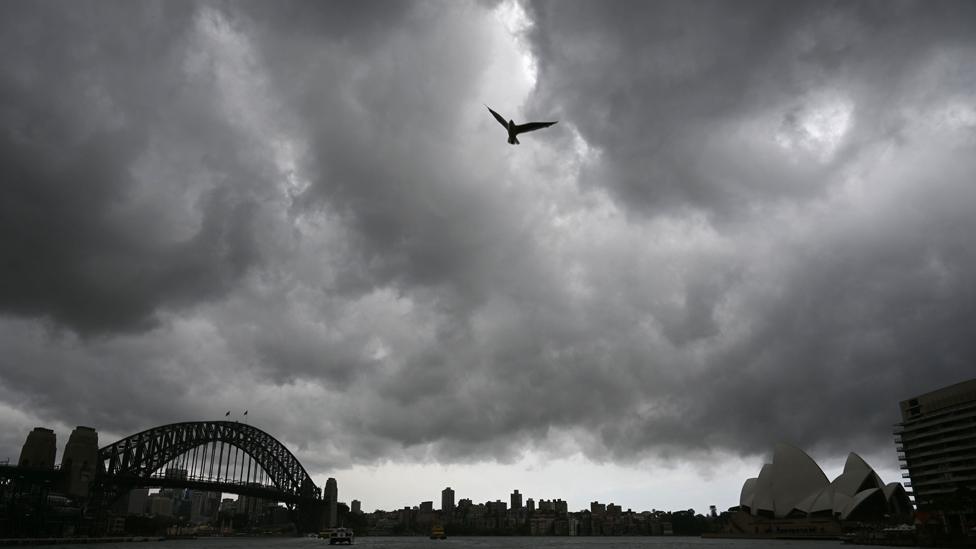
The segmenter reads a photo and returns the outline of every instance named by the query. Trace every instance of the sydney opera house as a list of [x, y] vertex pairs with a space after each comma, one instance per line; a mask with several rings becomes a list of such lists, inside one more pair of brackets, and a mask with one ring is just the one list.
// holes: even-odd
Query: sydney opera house
[[799, 448], [786, 444], [776, 444], [772, 463], [763, 464], [758, 477], [746, 480], [741, 490], [739, 511], [733, 518], [733, 531], [746, 535], [829, 535], [839, 533], [843, 523], [856, 522], [895, 522], [911, 520], [912, 504], [904, 488], [897, 482], [885, 484], [868, 464], [854, 452], [849, 454], [842, 473], [831, 482], [815, 461]]

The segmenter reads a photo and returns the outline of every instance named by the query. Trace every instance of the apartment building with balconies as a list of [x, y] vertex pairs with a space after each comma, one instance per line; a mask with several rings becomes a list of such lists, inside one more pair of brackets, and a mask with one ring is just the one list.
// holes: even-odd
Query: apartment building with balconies
[[896, 449], [904, 471], [902, 475], [918, 510], [924, 512], [937, 512], [958, 517], [967, 522], [971, 520], [976, 492], [976, 378], [929, 392], [900, 402], [902, 422], [896, 425], [895, 432]]

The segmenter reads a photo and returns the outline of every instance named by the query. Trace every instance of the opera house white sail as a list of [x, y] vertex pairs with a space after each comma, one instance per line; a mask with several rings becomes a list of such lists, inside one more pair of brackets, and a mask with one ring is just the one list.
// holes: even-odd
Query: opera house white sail
[[795, 446], [781, 443], [775, 447], [772, 463], [764, 464], [758, 477], [745, 480], [740, 496], [740, 508], [756, 517], [777, 518], [830, 517], [841, 520], [879, 520], [885, 517], [903, 517], [911, 514], [912, 506], [907, 494], [901, 484], [893, 482], [885, 485], [871, 467], [856, 453], [849, 453], [843, 472], [831, 482], [812, 458]]

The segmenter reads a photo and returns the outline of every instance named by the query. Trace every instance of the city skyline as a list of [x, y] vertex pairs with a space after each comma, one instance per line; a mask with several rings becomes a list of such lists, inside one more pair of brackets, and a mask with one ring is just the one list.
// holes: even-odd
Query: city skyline
[[[578, 509], [597, 499], [636, 509], [729, 508], [779, 441], [801, 447], [834, 479], [853, 450], [887, 480], [899, 477], [892, 433], [902, 400], [973, 377], [976, 349], [969, 327], [976, 316], [976, 186], [976, 4], [969, 2], [676, 1], [424, 0], [396, 2], [13, 1], [0, 4], [0, 458], [15, 461], [27, 432], [39, 425], [56, 431], [59, 447], [77, 425], [93, 426], [106, 443], [158, 425], [227, 418], [259, 426], [292, 451], [318, 485], [337, 478], [340, 500], [360, 499], [367, 510], [436, 501], [445, 485], [476, 501], [503, 499], [516, 487], [528, 497], [562, 498]], [[510, 146], [485, 105], [514, 120], [560, 121]]]

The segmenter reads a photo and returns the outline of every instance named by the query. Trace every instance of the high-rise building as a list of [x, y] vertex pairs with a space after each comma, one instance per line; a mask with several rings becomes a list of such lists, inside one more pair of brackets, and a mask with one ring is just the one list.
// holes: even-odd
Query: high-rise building
[[326, 483], [324, 494], [326, 505], [324, 521], [326, 527], [331, 528], [338, 526], [337, 510], [338, 501], [337, 498], [337, 481], [333, 478], [329, 478]]
[[526, 510], [529, 512], [534, 512], [536, 507], [534, 498], [528, 498], [526, 501]]
[[453, 517], [455, 505], [455, 492], [450, 487], [446, 487], [442, 492], [441, 510], [445, 521]]
[[902, 422], [897, 424], [895, 432], [896, 450], [906, 472], [902, 475], [911, 479], [905, 484], [912, 489], [916, 506], [921, 511], [944, 513], [949, 522], [961, 520], [969, 522], [976, 517], [972, 517], [976, 494], [976, 378], [929, 392], [900, 402]]
[[362, 513], [361, 508], [361, 501], [359, 500], [353, 499], [351, 502], [351, 513], [355, 514], [359, 514]]
[[519, 511], [522, 507], [522, 494], [519, 493], [519, 490], [516, 489], [511, 495], [510, 502], [510, 506], [511, 510], [515, 511]]

